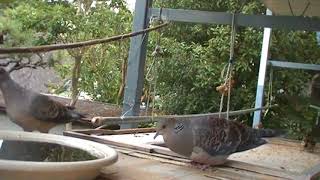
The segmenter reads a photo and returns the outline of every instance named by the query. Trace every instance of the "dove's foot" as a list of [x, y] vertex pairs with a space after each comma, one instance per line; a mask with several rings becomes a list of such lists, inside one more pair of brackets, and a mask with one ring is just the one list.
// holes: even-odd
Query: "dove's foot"
[[211, 165], [199, 163], [194, 161], [191, 161], [191, 166], [194, 167], [203, 171], [207, 170], [210, 166]]

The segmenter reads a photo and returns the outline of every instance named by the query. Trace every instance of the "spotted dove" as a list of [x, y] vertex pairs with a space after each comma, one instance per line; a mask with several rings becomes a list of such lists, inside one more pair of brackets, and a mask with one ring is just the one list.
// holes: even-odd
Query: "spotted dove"
[[248, 150], [257, 147], [266, 143], [266, 141], [261, 137], [270, 137], [275, 135], [275, 131], [270, 129], [253, 129], [242, 124], [236, 121], [227, 120], [223, 118], [211, 117], [200, 117], [196, 119], [185, 120], [167, 119], [159, 121], [157, 125], [157, 132], [155, 136], [162, 135], [167, 147], [178, 154], [188, 157], [195, 162], [198, 163], [210, 165], [219, 165], [225, 163], [228, 156], [233, 153]]
[[12, 122], [13, 122], [20, 126], [24, 131], [28, 131], [30, 132], [36, 130], [43, 133], [48, 133], [50, 129], [58, 124], [70, 122], [81, 119], [85, 116], [75, 111], [71, 108], [51, 99], [47, 96], [43, 95], [22, 87], [13, 80], [5, 69], [0, 68], [0, 87], [5, 101], [7, 114]]

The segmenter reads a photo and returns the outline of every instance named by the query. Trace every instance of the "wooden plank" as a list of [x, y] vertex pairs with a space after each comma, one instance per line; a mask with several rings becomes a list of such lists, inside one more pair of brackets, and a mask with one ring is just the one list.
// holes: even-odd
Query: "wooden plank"
[[80, 130], [76, 131], [65, 131], [63, 134], [68, 136], [75, 137], [98, 142], [103, 143], [110, 145], [118, 146], [132, 149], [136, 150], [140, 150], [146, 152], [164, 154], [162, 155], [167, 155], [176, 157], [185, 158], [185, 157], [173, 152], [167, 148], [154, 145], [133, 145], [121, 142], [116, 142], [114, 141], [101, 138], [92, 136], [87, 134], [83, 134]]
[[[294, 148], [298, 148], [302, 150], [302, 148], [301, 141], [288, 139], [282, 138], [265, 138], [268, 142], [268, 143], [281, 145], [290, 147]], [[320, 144], [318, 143], [317, 143], [314, 148], [314, 149], [313, 153], [318, 154], [320, 155]]]
[[[116, 138], [112, 139], [103, 139], [103, 137], [96, 136], [92, 136], [84, 134], [77, 132], [70, 132], [71, 136], [95, 141], [113, 146], [116, 148], [120, 148], [129, 149], [126, 153], [130, 155], [142, 158], [146, 158], [150, 156], [154, 157], [150, 159], [160, 160], [161, 158], [161, 162], [176, 163], [174, 164], [180, 165], [190, 162], [190, 160], [173, 152], [167, 148], [162, 146], [162, 144], [157, 145], [155, 144], [127, 144], [127, 142], [120, 141], [116, 141]], [[258, 174], [262, 175], [271, 176], [274, 178], [295, 179], [305, 179], [305, 177], [318, 176], [319, 168], [320, 167], [316, 166], [307, 170], [302, 173], [287, 170], [286, 168], [276, 169], [271, 166], [266, 167], [262, 165], [252, 164], [248, 162], [244, 162], [230, 159], [225, 165], [225, 166]], [[287, 146], [289, 148], [295, 148], [299, 147], [299, 141], [285, 139], [279, 138], [267, 138], [269, 143], [283, 146]], [[130, 132], [130, 130], [126, 130], [123, 132]], [[68, 132], [64, 133], [68, 135]]]
[[152, 149], [153, 154], [154, 153], [157, 153], [171, 156], [176, 157], [183, 158], [187, 158], [183, 156], [176, 153], [175, 153], [168, 148], [164, 147], [157, 146], [153, 145], [151, 145]]
[[101, 171], [101, 176], [105, 178], [102, 180], [150, 180], [148, 179], [155, 180], [163, 180], [167, 179], [172, 180], [185, 180], [189, 179], [189, 180], [193, 179], [200, 180], [212, 180], [212, 179], [204, 177], [199, 170], [192, 168], [184, 166], [167, 163], [162, 162], [150, 159], [147, 159], [143, 157], [139, 158], [133, 156], [129, 156], [125, 154], [119, 153], [119, 161], [112, 166], [108, 166]]
[[[278, 178], [277, 174], [273, 175], [265, 174], [244, 169], [234, 168], [232, 167], [219, 166], [215, 167], [210, 167], [210, 168], [200, 173], [205, 175], [203, 176], [209, 177], [213, 179], [233, 179], [237, 176], [237, 179], [252, 179], [254, 176], [254, 179], [287, 179], [289, 178], [279, 177]], [[124, 148], [114, 147], [118, 152], [131, 156], [146, 159], [150, 159], [159, 161], [163, 163], [167, 163], [182, 166], [190, 166], [189, 162], [190, 164], [191, 160], [182, 158], [179, 158], [163, 155], [138, 151], [133, 151], [129, 149]]]
[[111, 145], [123, 147], [129, 148], [134, 150], [138, 150], [147, 152], [151, 152], [152, 150], [151, 148], [144, 146], [138, 146], [127, 144], [117, 142], [100, 138], [99, 138], [85, 134], [83, 134], [75, 132], [69, 131], [65, 131], [64, 133], [63, 131], [63, 135], [79, 138], [80, 138], [97, 142], [109, 145]]
[[[78, 137], [95, 141], [103, 143], [110, 145], [121, 147], [133, 150], [136, 150], [148, 153], [148, 155], [158, 153], [166, 156], [159, 157], [161, 156], [156, 157], [159, 158], [166, 158], [169, 156], [171, 156], [170, 160], [175, 160], [181, 162], [182, 159], [185, 164], [187, 159], [186, 158], [171, 151], [168, 148], [159, 146], [151, 145], [134, 145], [128, 144], [121, 142], [116, 142], [112, 140], [103, 139], [98, 137], [88, 135], [75, 132], [66, 132], [66, 135], [70, 135], [74, 137]], [[253, 164], [251, 164], [243, 162], [231, 160], [229, 160], [225, 165], [225, 166], [234, 168], [248, 171], [260, 174], [265, 175], [271, 176], [279, 178], [292, 179], [298, 175], [298, 174], [293, 173], [288, 171], [270, 168], [271, 167], [265, 167]], [[135, 151], [130, 151], [132, 152], [128, 152], [128, 154], [138, 156]]]
[[[287, 178], [279, 177], [276, 175], [263, 174], [258, 172], [250, 171], [243, 169], [221, 166], [217, 166], [215, 167], [211, 167], [205, 171], [201, 171], [201, 172], [204, 176], [209, 177], [213, 179], [233, 179], [237, 177], [236, 179], [251, 179], [253, 178], [257, 180], [258, 179], [289, 179]], [[188, 164], [192, 161], [191, 160], [180, 158], [173, 157], [162, 155], [160, 156], [153, 153], [141, 152], [137, 151], [133, 151], [129, 149], [120, 149], [117, 147], [115, 147], [118, 152], [123, 153], [130, 156], [146, 159], [150, 159], [159, 161], [163, 163], [167, 163], [182, 166], [186, 166], [193, 167]]]
[[170, 156], [166, 156], [162, 155], [162, 156], [158, 154], [159, 155], [152, 153], [146, 153], [141, 151], [137, 152], [130, 152], [120, 151], [120, 152], [130, 156], [141, 158], [148, 159], [156, 160], [162, 162], [178, 165], [182, 165], [186, 166], [186, 165], [190, 164], [190, 160], [185, 159], [181, 159], [174, 157]]
[[[172, 160], [185, 163], [189, 163], [192, 161], [189, 159], [185, 159], [187, 158], [183, 157], [182, 158], [169, 155], [159, 154], [152, 152], [151, 153], [143, 151], [139, 151], [136, 153], [143, 154], [150, 156], [161, 158]], [[110, 146], [116, 148], [118, 151], [123, 153], [132, 155], [136, 155], [132, 150], [127, 148], [115, 146]]]
[[219, 180], [241, 180], [239, 179], [247, 180], [251, 179], [258, 180], [288, 180], [287, 178], [279, 177], [276, 176], [263, 174], [257, 173], [250, 171], [237, 169], [233, 168], [217, 166], [218, 167], [212, 168], [211, 172], [204, 172], [206, 177], [208, 177]]
[[300, 63], [288, 62], [277, 60], [270, 60], [268, 61], [269, 65], [271, 65], [275, 67], [285, 68], [296, 69], [300, 69], [309, 70], [320, 71], [320, 65], [316, 64], [310, 64]]
[[243, 162], [231, 160], [227, 160], [229, 161], [224, 165], [226, 166], [235, 168], [245, 170], [254, 172], [267, 175], [270, 175], [281, 178], [292, 179], [297, 176], [297, 174], [283, 170], [281, 171], [277, 169], [273, 169], [273, 168], [256, 165], [251, 164]]
[[[257, 173], [268, 175], [271, 175], [275, 177], [288, 179], [292, 179], [298, 175], [291, 172], [283, 170], [275, 169], [273, 168], [256, 165], [243, 162], [239, 161], [229, 160], [228, 161], [225, 165], [226, 166], [244, 170], [251, 171]], [[164, 147], [153, 147], [152, 150], [152, 152], [158, 153], [171, 156], [184, 158], [184, 157], [173, 152], [169, 149]]]
[[[274, 16], [258, 15], [236, 14], [235, 17], [237, 26], [248, 26], [262, 28], [260, 27], [273, 28], [299, 30], [316, 31], [320, 31], [320, 19], [316, 18], [297, 16]], [[232, 13], [206, 11], [192, 10], [176, 9], [162, 8], [162, 14], [161, 18], [164, 20], [180, 22], [192, 23], [196, 23], [217, 24], [231, 25], [232, 21]], [[160, 13], [160, 8], [149, 8], [149, 17], [158, 17]]]
[[305, 179], [310, 179], [315, 180], [319, 179], [320, 175], [320, 164], [317, 165], [307, 170], [302, 173], [304, 175]]

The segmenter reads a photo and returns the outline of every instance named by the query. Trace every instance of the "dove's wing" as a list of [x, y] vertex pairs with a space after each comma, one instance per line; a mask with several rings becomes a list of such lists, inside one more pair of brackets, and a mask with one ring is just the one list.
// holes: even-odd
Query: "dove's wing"
[[211, 156], [228, 155], [236, 151], [238, 146], [241, 142], [241, 134], [239, 130], [235, 125], [224, 119], [219, 118], [207, 119], [195, 120], [192, 122], [193, 126], [192, 126], [194, 141], [194, 148], [200, 148]]
[[266, 143], [267, 142], [263, 139], [261, 139], [261, 137], [265, 137], [274, 136], [274, 131], [267, 129], [253, 129], [242, 124], [236, 121], [230, 121], [231, 126], [234, 127], [231, 129], [238, 129], [240, 133], [240, 137], [241, 137], [240, 143], [237, 148], [236, 152], [239, 152], [255, 148]]
[[39, 94], [34, 97], [33, 98], [30, 109], [30, 113], [37, 119], [39, 120], [57, 123], [63, 123], [70, 122], [71, 120], [76, 118], [74, 113], [69, 109], [65, 106], [60, 103], [55, 101], [44, 95]]

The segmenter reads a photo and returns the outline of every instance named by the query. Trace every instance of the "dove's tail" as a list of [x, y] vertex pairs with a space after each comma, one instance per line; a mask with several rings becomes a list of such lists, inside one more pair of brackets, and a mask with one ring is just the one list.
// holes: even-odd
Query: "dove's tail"
[[282, 130], [266, 129], [254, 129], [259, 136], [262, 137], [275, 137], [284, 136], [286, 133]]

